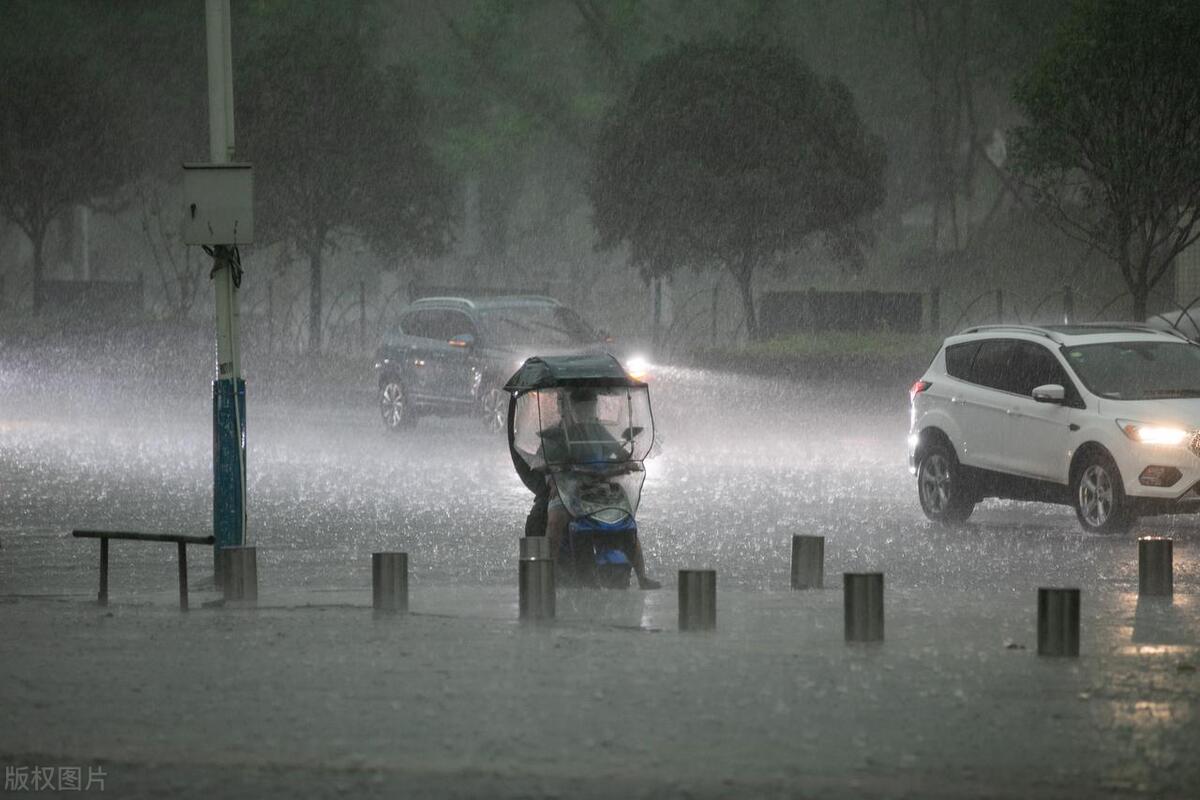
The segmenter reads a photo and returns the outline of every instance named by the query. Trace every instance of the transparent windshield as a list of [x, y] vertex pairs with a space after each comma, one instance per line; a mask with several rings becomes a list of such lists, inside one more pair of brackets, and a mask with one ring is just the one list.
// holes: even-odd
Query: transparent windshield
[[595, 343], [598, 335], [580, 316], [567, 307], [555, 305], [539, 305], [485, 310], [480, 315], [480, 323], [483, 334], [490, 345], [503, 347], [540, 345], [566, 347]]
[[530, 392], [517, 398], [514, 415], [513, 446], [530, 467], [559, 466], [609, 466], [645, 460], [653, 443], [653, 423], [647, 387], [563, 387]]
[[642, 465], [637, 462], [628, 462], [620, 465], [591, 468], [557, 469], [554, 473], [554, 482], [560, 498], [570, 515], [575, 518], [592, 517], [604, 522], [614, 523], [636, 514], [645, 475]]
[[1099, 396], [1116, 400], [1134, 400], [1191, 397], [1200, 397], [1200, 347], [1182, 342], [1115, 342], [1063, 348], [1064, 356], [1087, 388]]

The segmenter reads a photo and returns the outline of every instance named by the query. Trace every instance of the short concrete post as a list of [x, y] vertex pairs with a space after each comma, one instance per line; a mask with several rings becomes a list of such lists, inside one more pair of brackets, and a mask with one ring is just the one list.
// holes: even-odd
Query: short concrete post
[[224, 598], [226, 602], [233, 601], [251, 603], [257, 603], [257, 580], [256, 547], [229, 547], [220, 549], [224, 582]]
[[519, 559], [524, 560], [552, 559], [549, 537], [543, 536], [528, 536], [520, 538], [519, 545]]
[[1138, 544], [1139, 596], [1173, 596], [1173, 539], [1164, 537], [1139, 537]]
[[678, 623], [680, 631], [699, 630], [712, 630], [716, 628], [716, 571], [709, 569], [678, 571]]
[[791, 588], [798, 590], [823, 588], [823, 577], [824, 537], [818, 536], [794, 535], [792, 539], [791, 574]]
[[843, 573], [844, 595], [844, 634], [846, 642], [869, 642], [882, 641], [884, 637], [884, 573]]
[[544, 621], [554, 619], [556, 611], [555, 562], [550, 556], [549, 541], [545, 536], [523, 537], [520, 541], [519, 576], [519, 616], [522, 621]]
[[372, 588], [373, 608], [378, 611], [391, 612], [408, 612], [408, 567], [407, 554], [403, 552], [381, 552], [372, 554]]
[[1077, 657], [1079, 653], [1080, 629], [1080, 590], [1076, 588], [1038, 588], [1038, 656], [1054, 656]]

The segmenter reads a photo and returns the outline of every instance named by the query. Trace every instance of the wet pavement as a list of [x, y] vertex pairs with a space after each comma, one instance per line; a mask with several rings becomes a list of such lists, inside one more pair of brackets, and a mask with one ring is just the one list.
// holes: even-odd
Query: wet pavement
[[[105, 763], [120, 796], [333, 793], [428, 796], [797, 796], [1193, 797], [1200, 793], [1200, 677], [1200, 517], [1146, 519], [1138, 531], [1175, 537], [1175, 600], [1137, 601], [1135, 536], [1103, 537], [1082, 534], [1068, 508], [988, 501], [962, 530], [933, 527], [922, 518], [904, 458], [907, 387], [866, 382], [783, 382], [682, 369], [659, 369], [651, 386], [662, 452], [650, 462], [639, 521], [648, 562], [668, 586], [658, 593], [561, 591], [557, 624], [537, 631], [516, 623], [515, 554], [530, 496], [515, 476], [504, 443], [472, 419], [428, 419], [399, 437], [382, 430], [365, 388], [329, 389], [322, 400], [256, 399], [249, 381], [250, 537], [258, 549], [261, 607], [256, 611], [215, 608], [209, 563], [193, 550], [194, 611], [176, 611], [174, 550], [170, 546], [114, 542], [109, 609], [94, 606], [98, 544], [69, 538], [73, 527], [207, 533], [211, 525], [209, 397], [109, 379], [33, 376], [0, 367], [0, 642], [0, 703], [12, 721], [0, 729], [0, 764]], [[1083, 592], [1081, 657], [1063, 660], [1036, 657], [1036, 589], [1077, 585]], [[841, 572], [885, 572], [887, 641], [852, 647], [842, 642]], [[718, 631], [700, 636], [676, 631], [675, 571], [704, 566], [718, 571]], [[413, 615], [397, 621], [369, 611], [371, 551], [409, 552]], [[796, 533], [825, 535], [827, 590], [788, 591], [789, 538]]]

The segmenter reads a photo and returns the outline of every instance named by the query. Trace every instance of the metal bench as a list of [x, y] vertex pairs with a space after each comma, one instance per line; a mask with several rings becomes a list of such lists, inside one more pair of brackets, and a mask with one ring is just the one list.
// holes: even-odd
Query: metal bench
[[98, 600], [99, 605], [108, 605], [108, 581], [109, 539], [118, 539], [149, 542], [177, 543], [179, 578], [180, 608], [186, 611], [188, 607], [188, 591], [186, 546], [190, 544], [211, 546], [214, 542], [214, 536], [195, 536], [109, 531], [73, 530], [72, 535], [78, 538], [92, 538], [100, 540], [100, 580]]

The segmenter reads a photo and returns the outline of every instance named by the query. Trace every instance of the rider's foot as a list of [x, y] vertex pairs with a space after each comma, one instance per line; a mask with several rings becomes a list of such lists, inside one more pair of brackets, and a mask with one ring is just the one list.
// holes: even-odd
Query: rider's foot
[[645, 576], [638, 576], [638, 585], [640, 590], [655, 590], [660, 589], [662, 585], [661, 582]]

